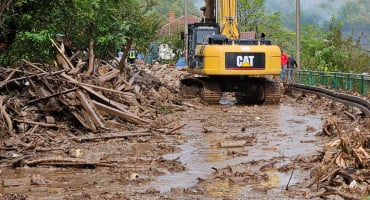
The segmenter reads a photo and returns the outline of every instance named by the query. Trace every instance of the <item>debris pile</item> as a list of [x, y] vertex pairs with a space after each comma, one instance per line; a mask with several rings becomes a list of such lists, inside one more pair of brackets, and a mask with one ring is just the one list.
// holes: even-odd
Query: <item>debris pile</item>
[[[363, 195], [369, 194], [370, 188], [370, 182], [368, 181], [370, 176], [370, 136], [369, 138], [370, 133], [366, 126], [357, 125], [351, 127], [345, 126], [342, 122], [340, 127], [338, 120], [333, 118], [327, 120], [323, 125], [323, 134], [332, 138], [334, 138], [326, 144], [324, 150], [320, 164], [311, 171], [312, 178], [307, 187], [317, 186], [315, 190], [319, 188], [320, 190], [312, 196], [339, 196], [345, 199], [363, 199]], [[336, 136], [339, 139], [335, 139]]]
[[[69, 129], [73, 132], [97, 132], [102, 130], [106, 131], [125, 124], [138, 125], [145, 125], [157, 118], [156, 109], [164, 105], [181, 103], [176, 94], [175, 88], [179, 84], [178, 80], [183, 72], [173, 69], [161, 68], [160, 64], [151, 69], [147, 66], [126, 65], [123, 71], [118, 69], [119, 60], [115, 58], [109, 62], [92, 57], [87, 60], [77, 59], [74, 64], [63, 54], [63, 46], [52, 43], [57, 52], [57, 63], [64, 69], [54, 69], [57, 67], [51, 67], [25, 61], [17, 68], [0, 68], [0, 102], [1, 118], [0, 123], [2, 135], [6, 133], [15, 137], [20, 133], [28, 135], [43, 128]], [[160, 80], [152, 75], [150, 71], [164, 74], [163, 81], [167, 84], [162, 84]], [[170, 70], [165, 74], [163, 70]], [[89, 62], [92, 58], [95, 62]], [[169, 84], [172, 88], [167, 88]]]

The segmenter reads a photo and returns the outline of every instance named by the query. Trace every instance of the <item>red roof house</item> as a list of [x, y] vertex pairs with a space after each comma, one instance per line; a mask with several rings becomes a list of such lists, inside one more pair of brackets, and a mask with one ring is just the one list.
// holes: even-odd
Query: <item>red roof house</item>
[[[178, 18], [175, 18], [175, 14], [174, 12], [170, 12], [169, 15], [169, 23], [168, 23], [161, 27], [161, 28], [158, 32], [159, 35], [172, 35], [184, 30], [185, 24], [185, 16], [183, 15]], [[188, 24], [199, 22], [200, 22], [201, 18], [197, 16], [192, 15], [188, 15]]]

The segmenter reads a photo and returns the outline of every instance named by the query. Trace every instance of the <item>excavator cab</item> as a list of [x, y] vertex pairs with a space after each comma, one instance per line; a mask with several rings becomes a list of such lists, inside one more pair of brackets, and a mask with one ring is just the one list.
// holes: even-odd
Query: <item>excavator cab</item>
[[197, 66], [200, 67], [202, 62], [201, 58], [196, 56], [196, 49], [197, 45], [208, 45], [212, 43], [212, 39], [211, 38], [217, 36], [215, 35], [220, 35], [220, 31], [219, 27], [217, 23], [197, 23], [193, 24], [189, 24], [188, 27], [188, 65], [191, 69]]

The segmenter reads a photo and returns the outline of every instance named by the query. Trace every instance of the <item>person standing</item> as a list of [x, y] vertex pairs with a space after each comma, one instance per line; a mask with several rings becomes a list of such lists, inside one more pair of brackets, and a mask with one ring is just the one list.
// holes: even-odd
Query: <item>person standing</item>
[[296, 67], [297, 69], [297, 63], [293, 57], [289, 55], [288, 56], [287, 66], [288, 78], [288, 82], [292, 82], [293, 78], [293, 72]]
[[283, 50], [281, 50], [281, 70], [280, 79], [283, 80], [285, 79], [285, 75], [287, 71], [287, 65], [288, 59], [288, 55], [283, 52]]
[[152, 57], [152, 60], [157, 61], [159, 58], [159, 48], [157, 44], [153, 41], [154, 42], [151, 42], [149, 49], [151, 57]]
[[137, 52], [135, 48], [133, 47], [131, 47], [128, 52], [128, 60], [130, 64], [134, 64], [137, 57]]

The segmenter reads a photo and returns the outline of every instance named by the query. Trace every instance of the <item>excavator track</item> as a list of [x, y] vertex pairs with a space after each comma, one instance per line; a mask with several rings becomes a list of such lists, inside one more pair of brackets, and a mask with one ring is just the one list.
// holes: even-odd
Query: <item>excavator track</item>
[[203, 87], [201, 91], [201, 97], [206, 103], [211, 104], [218, 104], [222, 95], [218, 82], [205, 80], [206, 81], [201, 80]]
[[268, 80], [265, 85], [265, 97], [264, 104], [279, 104], [281, 100], [282, 95], [282, 91], [281, 91], [279, 83], [275, 81], [269, 80]]
[[199, 77], [200, 78], [189, 78], [181, 80], [181, 91], [182, 95], [186, 98], [193, 97], [195, 97], [196, 93], [198, 94], [205, 103], [212, 104], [218, 104], [222, 95], [218, 82], [209, 80], [208, 79]]

